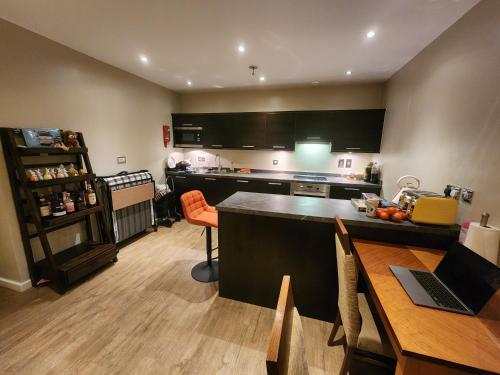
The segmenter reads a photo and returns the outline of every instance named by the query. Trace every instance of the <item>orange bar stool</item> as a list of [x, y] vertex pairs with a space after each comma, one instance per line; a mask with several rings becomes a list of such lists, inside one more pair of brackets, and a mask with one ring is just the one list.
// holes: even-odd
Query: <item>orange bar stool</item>
[[192, 277], [196, 280], [202, 282], [211, 282], [218, 281], [219, 275], [219, 268], [218, 261], [212, 259], [211, 227], [218, 228], [218, 217], [216, 208], [208, 205], [201, 191], [197, 190], [193, 190], [185, 193], [180, 197], [185, 218], [190, 224], [204, 226], [206, 231], [206, 243], [207, 261], [202, 262], [194, 266], [191, 272]]

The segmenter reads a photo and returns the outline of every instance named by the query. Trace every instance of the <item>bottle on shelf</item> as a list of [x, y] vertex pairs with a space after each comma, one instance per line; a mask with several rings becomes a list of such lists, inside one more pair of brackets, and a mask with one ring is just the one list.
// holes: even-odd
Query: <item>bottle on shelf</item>
[[66, 208], [63, 200], [59, 193], [54, 193], [52, 196], [51, 203], [52, 216], [57, 217], [66, 215]]
[[51, 211], [50, 206], [48, 201], [43, 193], [40, 193], [38, 197], [38, 200], [41, 217], [48, 217], [51, 215]]
[[91, 185], [88, 181], [85, 181], [85, 199], [87, 206], [88, 207], [92, 207], [96, 205], [97, 203], [96, 195]]
[[83, 192], [79, 191], [74, 193], [74, 197], [73, 199], [75, 203], [76, 209], [77, 211], [81, 211], [86, 209], [86, 205]]
[[74, 202], [71, 197], [71, 193], [67, 192], [63, 192], [65, 208], [67, 213], [71, 213], [75, 212], [75, 206]]

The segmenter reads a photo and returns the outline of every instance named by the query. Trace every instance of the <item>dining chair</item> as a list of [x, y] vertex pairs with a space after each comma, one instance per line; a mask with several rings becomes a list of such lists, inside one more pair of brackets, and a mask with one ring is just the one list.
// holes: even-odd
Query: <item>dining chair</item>
[[335, 231], [335, 236], [339, 291], [338, 296], [338, 308], [335, 320], [328, 342], [328, 346], [333, 346], [338, 329], [342, 324], [344, 331], [345, 354], [339, 375], [344, 375], [348, 372], [353, 358], [385, 367], [393, 367], [395, 363], [394, 358], [394, 353], [383, 328], [376, 324], [365, 294], [357, 292], [358, 278], [358, 272], [357, 265], [351, 250], [349, 235], [341, 219], [336, 216]]
[[303, 331], [299, 313], [294, 304], [294, 301], [290, 276], [285, 275], [282, 280], [280, 292], [266, 358], [267, 375], [305, 375], [309, 374], [305, 351]]

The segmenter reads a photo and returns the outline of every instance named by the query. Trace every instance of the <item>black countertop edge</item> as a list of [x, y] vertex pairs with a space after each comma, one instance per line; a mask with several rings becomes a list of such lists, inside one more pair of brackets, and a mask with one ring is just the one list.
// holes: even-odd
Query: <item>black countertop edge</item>
[[[389, 229], [408, 232], [421, 232], [442, 234], [447, 232], [451, 234], [460, 231], [460, 225], [446, 226], [418, 225], [405, 225], [410, 222], [400, 223], [396, 223], [388, 221], [382, 221], [379, 219], [372, 219], [372, 222], [345, 218], [339, 215], [343, 222], [347, 227], [351, 226], [372, 228], [375, 229]], [[306, 215], [291, 215], [286, 213], [276, 212], [264, 212], [248, 210], [237, 208], [217, 207], [218, 212], [223, 212], [262, 216], [273, 217], [285, 219], [305, 221], [312, 221], [326, 223], [335, 223], [335, 219], [336, 218]]]
[[[188, 173], [180, 171], [166, 171], [167, 175], [193, 176], [208, 177], [215, 177], [231, 179], [267, 180], [286, 183], [295, 182], [312, 183], [325, 184], [333, 186], [337, 186], [377, 188], [382, 188], [382, 184], [378, 184], [368, 183], [361, 180], [350, 180], [339, 175], [333, 174], [302, 172], [261, 171], [255, 172], [245, 174], [247, 173]], [[294, 178], [294, 175], [306, 175], [327, 177], [327, 181], [312, 181], [308, 179]]]
[[[271, 217], [304, 221], [311, 221], [327, 223], [334, 223], [337, 215], [343, 220], [346, 226], [362, 227], [369, 229], [380, 229], [411, 233], [422, 233], [444, 235], [455, 235], [461, 230], [458, 224], [445, 226], [416, 224], [410, 221], [405, 221], [397, 223], [376, 218], [368, 218], [364, 212], [357, 211], [352, 205], [350, 201], [334, 199], [326, 199], [306, 197], [276, 196], [271, 194], [238, 192], [217, 205], [217, 210], [222, 213], [226, 212]], [[300, 212], [308, 212], [303, 214]]]

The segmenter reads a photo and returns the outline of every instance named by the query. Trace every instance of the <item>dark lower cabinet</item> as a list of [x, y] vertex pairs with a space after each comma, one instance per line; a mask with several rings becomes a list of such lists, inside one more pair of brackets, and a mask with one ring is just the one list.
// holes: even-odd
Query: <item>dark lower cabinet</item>
[[210, 177], [191, 175], [174, 175], [174, 186], [177, 197], [188, 191], [195, 190], [199, 190], [203, 193], [206, 200], [210, 205], [215, 205], [226, 199], [237, 191], [252, 192], [288, 195], [290, 192], [290, 183], [240, 178], [232, 178]]
[[340, 199], [349, 200], [353, 198], [361, 198], [361, 193], [374, 193], [380, 195], [381, 188], [365, 187], [335, 186], [331, 186], [330, 191], [330, 199]]
[[[175, 190], [179, 198], [185, 192], [193, 190], [200, 190], [204, 195], [207, 202], [211, 205], [216, 205], [238, 191], [286, 195], [290, 194], [290, 182], [249, 179], [242, 177], [208, 177], [196, 175], [174, 175]], [[352, 198], [361, 198], [362, 193], [373, 193], [380, 195], [381, 187], [359, 186], [350, 186], [330, 186], [330, 198], [349, 200]]]

